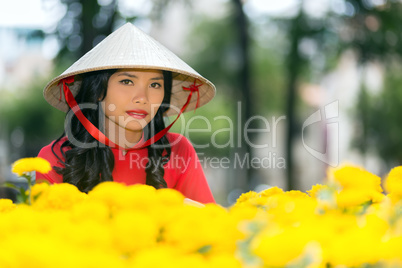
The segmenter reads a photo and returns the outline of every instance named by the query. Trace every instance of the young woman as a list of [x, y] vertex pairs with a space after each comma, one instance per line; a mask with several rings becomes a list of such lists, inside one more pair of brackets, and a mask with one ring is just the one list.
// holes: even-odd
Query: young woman
[[[87, 192], [102, 181], [114, 181], [124, 183], [128, 185], [138, 183], [151, 185], [157, 188], [175, 188], [190, 199], [203, 203], [215, 202], [213, 198], [198, 158], [192, 145], [184, 136], [167, 132], [171, 126], [183, 112], [195, 109], [211, 100], [215, 93], [215, 86], [200, 75], [170, 51], [128, 22], [106, 38], [59, 76], [52, 80], [44, 89], [44, 97], [52, 106], [66, 112], [65, 130], [61, 137], [42, 149], [38, 156], [48, 160], [54, 168], [47, 174], [36, 173], [36, 181], [45, 180], [51, 183], [67, 182], [76, 185], [82, 192]], [[170, 126], [165, 127], [163, 116], [179, 114]]]

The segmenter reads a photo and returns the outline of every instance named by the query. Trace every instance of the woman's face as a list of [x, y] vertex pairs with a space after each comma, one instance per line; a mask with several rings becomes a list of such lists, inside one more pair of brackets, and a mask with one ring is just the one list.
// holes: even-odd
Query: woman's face
[[111, 76], [108, 82], [107, 94], [103, 101], [104, 108], [106, 119], [105, 123], [106, 129], [110, 128], [113, 123], [118, 126], [118, 129], [123, 128], [129, 131], [142, 133], [145, 126], [153, 119], [159, 108], [164, 98], [164, 79], [162, 71], [156, 70], [132, 69], [120, 69]]

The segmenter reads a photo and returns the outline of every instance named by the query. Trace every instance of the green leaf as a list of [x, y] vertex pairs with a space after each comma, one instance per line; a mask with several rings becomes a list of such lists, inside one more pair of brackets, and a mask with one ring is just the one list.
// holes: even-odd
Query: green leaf
[[208, 253], [212, 248], [212, 247], [211, 245], [208, 245], [204, 246], [199, 249], [198, 250], [199, 253], [204, 254]]
[[28, 204], [28, 201], [27, 203], [29, 196], [28, 194], [27, 196], [25, 189], [22, 187], [19, 188], [20, 191], [19, 195], [21, 198], [22, 202]]
[[9, 182], [6, 182], [0, 185], [2, 186], [14, 189], [18, 191], [20, 190], [20, 187], [15, 186], [14, 184]]

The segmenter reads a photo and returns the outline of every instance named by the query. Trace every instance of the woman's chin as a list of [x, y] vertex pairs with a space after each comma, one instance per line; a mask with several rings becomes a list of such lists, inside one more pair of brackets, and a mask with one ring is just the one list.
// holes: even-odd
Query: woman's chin
[[144, 121], [140, 122], [140, 121], [136, 122], [131, 122], [128, 124], [124, 126], [125, 131], [127, 131], [135, 133], [142, 132], [148, 123]]

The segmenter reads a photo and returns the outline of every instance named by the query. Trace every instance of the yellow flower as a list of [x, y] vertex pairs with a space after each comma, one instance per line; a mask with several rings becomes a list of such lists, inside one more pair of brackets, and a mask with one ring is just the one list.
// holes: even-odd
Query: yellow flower
[[306, 195], [300, 195], [296, 192], [286, 192], [281, 195], [276, 195], [269, 198], [267, 204], [267, 215], [275, 219], [276, 222], [285, 225], [292, 225], [296, 224], [302, 220], [307, 219], [315, 214], [317, 206], [317, 201], [314, 199]]
[[113, 246], [112, 242], [113, 240], [110, 228], [110, 226], [101, 222], [92, 221], [85, 218], [81, 220], [82, 221], [61, 223], [59, 227], [64, 227], [70, 231], [66, 234], [60, 234], [60, 231], [54, 230], [51, 235], [57, 237], [61, 240], [66, 242], [77, 248], [96, 250], [99, 250], [104, 252], [108, 251], [112, 253], [113, 252], [118, 252], [117, 248]]
[[44, 174], [48, 173], [52, 168], [49, 162], [46, 160], [42, 158], [38, 157], [35, 157], [31, 158], [23, 158], [18, 160], [12, 164], [12, 172], [20, 176], [29, 172], [36, 171], [37, 171]]
[[268, 197], [278, 194], [282, 194], [284, 192], [281, 188], [274, 186], [276, 187], [271, 187], [265, 190], [260, 192], [260, 196], [264, 197]]
[[311, 190], [306, 191], [311, 197], [312, 198], [318, 201], [317, 206], [318, 204], [317, 210], [323, 212], [336, 207], [336, 202], [335, 197], [336, 189], [327, 185], [315, 184], [317, 185], [312, 186]]
[[118, 249], [123, 253], [129, 254], [134, 253], [138, 250], [152, 247], [156, 245], [158, 236], [160, 231], [155, 221], [151, 217], [146, 214], [141, 212], [131, 211], [124, 211], [116, 213], [114, 217], [111, 222], [111, 227], [113, 235], [114, 247]]
[[361, 205], [370, 201], [374, 203], [381, 201], [384, 196], [376, 191], [372, 190], [364, 189], [345, 189], [337, 193], [336, 194], [336, 201], [338, 206], [342, 208], [357, 206]]
[[299, 199], [303, 199], [305, 198], [310, 199], [310, 197], [305, 193], [298, 190], [291, 190], [285, 193], [284, 194], [290, 197], [298, 199], [301, 198]]
[[359, 167], [348, 165], [335, 169], [329, 169], [328, 176], [329, 181], [332, 182], [338, 183], [343, 189], [347, 188], [360, 189], [371, 189], [382, 193], [381, 182], [381, 178]]
[[285, 267], [290, 264], [295, 262], [299, 259], [302, 258], [311, 243], [316, 243], [313, 239], [313, 235], [315, 232], [315, 228], [306, 224], [305, 225], [286, 227], [278, 225], [271, 225], [254, 238], [250, 246], [252, 251], [263, 260], [265, 266], [270, 267]]
[[173, 247], [163, 246], [159, 246], [149, 249], [145, 249], [140, 252], [133, 259], [132, 263], [127, 267], [146, 268], [162, 267], [171, 268], [186, 268], [190, 267], [195, 268], [201, 268], [208, 267], [205, 259], [199, 254], [182, 254], [176, 251]]
[[386, 195], [386, 199], [387, 197], [389, 201], [390, 200], [393, 204], [395, 204], [401, 201], [401, 196], [397, 194], [393, 193], [388, 193], [390, 194]]
[[205, 267], [218, 268], [241, 268], [242, 266], [240, 260], [239, 260], [232, 254], [215, 254], [208, 258], [208, 263]]
[[385, 181], [385, 187], [386, 191], [396, 197], [398, 197], [396, 196], [402, 197], [402, 166], [400, 166], [392, 169], [388, 175]]
[[110, 208], [118, 210], [119, 209], [126, 206], [125, 201], [124, 195], [125, 197], [127, 191], [127, 187], [123, 184], [110, 181], [106, 181], [108, 182], [103, 182], [94, 187], [88, 194], [89, 199], [104, 204]]
[[164, 229], [163, 236], [166, 243], [186, 253], [193, 253], [198, 251], [205, 254], [227, 252], [234, 253], [236, 246], [236, 241], [243, 237], [237, 226], [237, 222], [234, 217], [231, 217], [227, 210], [215, 204], [208, 204], [201, 208], [187, 205], [176, 211], [177, 214], [174, 220], [168, 223]]
[[401, 235], [397, 235], [389, 238], [382, 244], [382, 250], [384, 259], [389, 260], [392, 264], [392, 261], [399, 261], [399, 266], [396, 262], [394, 266], [387, 266], [390, 267], [402, 267], [402, 261], [400, 252], [402, 243], [402, 237]]
[[59, 184], [55, 184], [49, 187], [49, 189], [42, 191], [33, 204], [34, 207], [40, 209], [70, 209], [75, 205], [85, 200], [87, 196], [86, 194], [79, 191], [74, 185], [66, 183]]
[[374, 264], [383, 259], [383, 253], [381, 249], [383, 242], [383, 238], [388, 226], [386, 222], [374, 215], [371, 215], [362, 219], [342, 230], [334, 233], [334, 237], [326, 248], [328, 255], [328, 260], [332, 267], [342, 266], [347, 267], [360, 267], [361, 265]]
[[16, 205], [11, 201], [13, 200], [7, 199], [0, 199], [0, 213], [3, 212], [11, 211], [12, 210], [16, 208]]
[[329, 190], [329, 189], [328, 185], [317, 184], [312, 186], [311, 190], [308, 190], [307, 193], [313, 198], [319, 198], [320, 192], [323, 191]]
[[127, 186], [127, 190], [123, 196], [125, 205], [128, 208], [135, 209], [139, 209], [145, 211], [154, 207], [159, 203], [156, 194], [156, 189], [152, 186], [140, 184], [133, 185]]
[[257, 193], [253, 191], [249, 191], [249, 192], [241, 194], [239, 198], [236, 200], [236, 204], [244, 203], [254, 198], [257, 198], [259, 196], [258, 193]]
[[230, 215], [239, 221], [243, 220], [251, 220], [256, 217], [257, 213], [258, 215], [259, 210], [257, 207], [251, 206], [233, 205], [235, 206], [230, 207]]
[[[0, 246], [2, 249], [0, 256], [0, 261], [1, 267], [12, 267], [18, 268], [29, 267], [34, 268], [57, 267], [63, 268], [78, 267], [95, 267], [99, 268], [108, 267], [121, 268], [125, 267], [122, 259], [106, 250], [95, 250], [91, 247], [83, 247], [64, 241], [58, 236], [45, 235], [47, 233], [24, 233], [15, 234], [7, 239], [0, 241]], [[60, 233], [67, 230], [59, 230]]]
[[42, 194], [48, 191], [49, 191], [50, 187], [51, 186], [47, 183], [36, 183], [36, 184], [32, 186], [31, 191], [31, 202], [35, 202], [36, 199]]
[[180, 255], [176, 252], [175, 252], [173, 248], [168, 246], [157, 246], [152, 248], [146, 248], [142, 249], [139, 253], [135, 255], [131, 261], [131, 265], [129, 267], [143, 268], [162, 267], [178, 267], [174, 265]]
[[159, 202], [168, 206], [175, 206], [183, 204], [183, 202], [185, 198], [179, 191], [173, 189], [167, 188], [163, 188], [156, 191], [156, 196]]
[[106, 224], [110, 217], [110, 212], [109, 207], [105, 204], [88, 199], [86, 199], [86, 200], [78, 205], [74, 206], [69, 212], [71, 219], [78, 222], [79, 221], [94, 221], [100, 223], [104, 223]]

